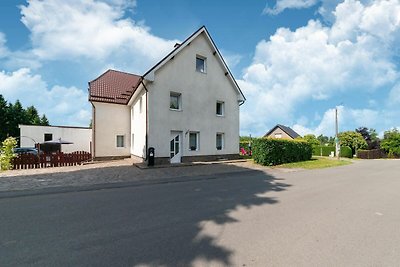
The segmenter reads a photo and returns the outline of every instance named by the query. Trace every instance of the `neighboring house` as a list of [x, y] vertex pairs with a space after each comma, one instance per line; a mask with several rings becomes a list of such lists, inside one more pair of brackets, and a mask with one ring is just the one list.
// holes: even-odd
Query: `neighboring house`
[[275, 138], [290, 139], [294, 139], [301, 136], [299, 134], [289, 127], [282, 125], [278, 124], [274, 127], [263, 136], [266, 137]]
[[48, 126], [26, 125], [19, 125], [20, 131], [20, 147], [34, 147], [36, 143], [42, 143], [46, 141], [62, 139], [62, 140], [71, 142], [74, 144], [65, 144], [61, 145], [61, 151], [67, 153], [77, 151], [83, 151], [90, 152], [91, 147], [92, 133], [92, 129], [85, 127], [59, 126]]
[[143, 75], [137, 75], [113, 70], [109, 70], [93, 81], [89, 82], [89, 100], [93, 107], [93, 153], [95, 158], [126, 157], [131, 156], [146, 160], [148, 148], [155, 147], [156, 164], [175, 163], [201, 160], [211, 160], [221, 158], [237, 158], [239, 150], [239, 106], [244, 103], [245, 98], [204, 25], [181, 44], [176, 44], [172, 52], [159, 62]]

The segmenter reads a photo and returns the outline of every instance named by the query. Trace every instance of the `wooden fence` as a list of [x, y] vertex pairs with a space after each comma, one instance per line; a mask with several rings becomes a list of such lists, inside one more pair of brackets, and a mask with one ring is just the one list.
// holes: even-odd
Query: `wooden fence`
[[37, 155], [26, 153], [19, 154], [16, 158], [13, 159], [13, 169], [25, 169], [44, 168], [51, 167], [74, 166], [80, 164], [85, 161], [91, 160], [91, 153], [84, 151], [76, 151], [78, 152], [66, 153], [61, 152], [52, 154], [43, 154]]
[[374, 149], [370, 150], [357, 150], [357, 158], [366, 159], [374, 159], [387, 158], [387, 156], [385, 152], [383, 150], [379, 149]]

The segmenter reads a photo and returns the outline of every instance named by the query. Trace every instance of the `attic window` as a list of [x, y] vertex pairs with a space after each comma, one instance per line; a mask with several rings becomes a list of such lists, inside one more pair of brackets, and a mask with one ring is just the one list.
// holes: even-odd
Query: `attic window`
[[206, 73], [206, 58], [198, 55], [196, 57], [196, 71], [203, 73]]

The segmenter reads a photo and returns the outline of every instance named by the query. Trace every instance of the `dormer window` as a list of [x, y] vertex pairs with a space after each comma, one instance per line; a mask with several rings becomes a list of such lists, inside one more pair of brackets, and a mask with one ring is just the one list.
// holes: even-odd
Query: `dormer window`
[[198, 55], [196, 57], [196, 71], [203, 73], [206, 73], [206, 58]]

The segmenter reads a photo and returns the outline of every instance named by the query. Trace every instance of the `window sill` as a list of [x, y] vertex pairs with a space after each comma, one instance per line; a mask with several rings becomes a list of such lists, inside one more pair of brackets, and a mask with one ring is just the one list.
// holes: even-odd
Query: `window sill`
[[178, 112], [182, 112], [182, 109], [173, 109], [171, 108], [168, 110]]
[[207, 72], [203, 72], [196, 70], [197, 73], [206, 74], [207, 74]]
[[223, 115], [216, 114], [217, 117], [225, 117], [225, 115], [221, 114]]

